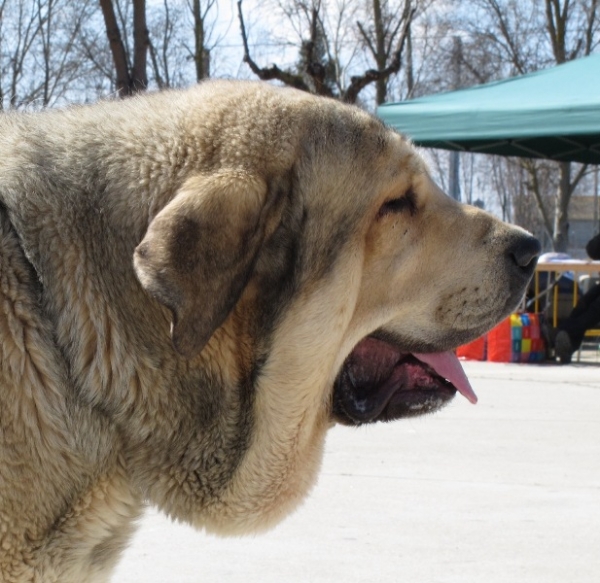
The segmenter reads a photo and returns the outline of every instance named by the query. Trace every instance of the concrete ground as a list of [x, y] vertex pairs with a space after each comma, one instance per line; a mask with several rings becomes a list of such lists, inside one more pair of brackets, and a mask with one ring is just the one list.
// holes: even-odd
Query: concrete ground
[[475, 407], [459, 396], [442, 412], [426, 418], [354, 429], [337, 427], [329, 433], [325, 459], [319, 482], [304, 505], [275, 530], [265, 535], [240, 539], [218, 539], [173, 522], [150, 510], [112, 579], [116, 583], [195, 583], [219, 581], [247, 583], [356, 583], [360, 582], [461, 583], [592, 583], [600, 580], [600, 363], [594, 354], [583, 363], [567, 366], [464, 363], [480, 401]]

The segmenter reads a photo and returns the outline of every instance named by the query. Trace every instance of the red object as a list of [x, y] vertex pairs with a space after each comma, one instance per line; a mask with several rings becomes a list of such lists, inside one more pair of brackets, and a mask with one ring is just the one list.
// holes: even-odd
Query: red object
[[467, 344], [461, 346], [457, 348], [456, 353], [458, 358], [462, 358], [470, 360], [484, 361], [486, 357], [486, 337], [483, 336]]
[[488, 351], [487, 360], [493, 362], [511, 362], [513, 352], [511, 328], [511, 320], [509, 316], [488, 333]]

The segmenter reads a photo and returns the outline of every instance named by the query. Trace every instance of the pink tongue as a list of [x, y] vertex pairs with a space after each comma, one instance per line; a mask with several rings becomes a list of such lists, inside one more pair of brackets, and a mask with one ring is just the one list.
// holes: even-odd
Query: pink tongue
[[413, 354], [417, 359], [427, 364], [436, 371], [439, 375], [452, 383], [458, 391], [472, 403], [477, 403], [477, 398], [463, 369], [457, 357], [452, 351], [440, 353], [433, 353]]

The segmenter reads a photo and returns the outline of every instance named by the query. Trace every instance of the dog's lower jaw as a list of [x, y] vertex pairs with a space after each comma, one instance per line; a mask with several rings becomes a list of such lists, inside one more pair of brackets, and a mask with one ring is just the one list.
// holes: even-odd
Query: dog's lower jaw
[[273, 528], [300, 506], [316, 483], [323, 457], [325, 437], [327, 431], [331, 426], [329, 411], [323, 406], [316, 420], [308, 421], [299, 428], [297, 433], [287, 437], [295, 442], [295, 448], [291, 451], [287, 448], [287, 444], [273, 440], [269, 448], [251, 446], [227, 490], [194, 521], [194, 526], [204, 529], [208, 532], [224, 536], [236, 536], [263, 532]]

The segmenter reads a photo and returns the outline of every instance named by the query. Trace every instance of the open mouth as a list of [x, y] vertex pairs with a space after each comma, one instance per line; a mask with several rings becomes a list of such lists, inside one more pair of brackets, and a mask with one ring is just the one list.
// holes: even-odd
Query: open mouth
[[336, 420], [344, 424], [357, 425], [379, 421], [389, 421], [400, 418], [420, 415], [436, 411], [450, 401], [458, 391], [472, 403], [477, 403], [477, 398], [457, 358], [452, 351], [426, 354], [404, 352], [390, 343], [368, 336], [358, 344], [347, 358], [334, 384], [333, 413]]

